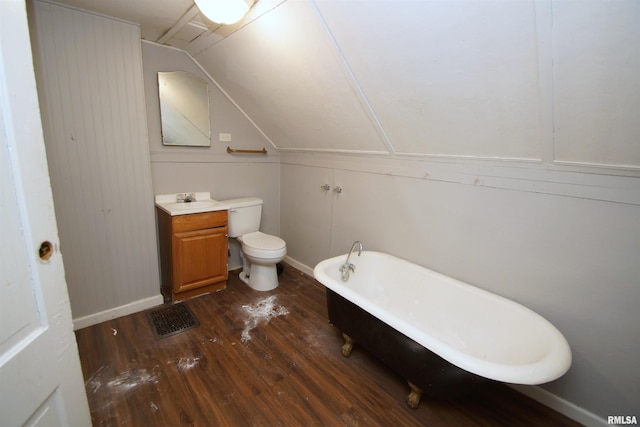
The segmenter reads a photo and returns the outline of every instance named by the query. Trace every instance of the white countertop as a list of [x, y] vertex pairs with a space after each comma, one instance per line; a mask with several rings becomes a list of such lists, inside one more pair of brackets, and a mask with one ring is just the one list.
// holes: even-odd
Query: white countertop
[[[227, 204], [211, 199], [210, 192], [188, 192], [184, 193], [180, 193], [156, 195], [155, 198], [155, 206], [172, 216], [199, 213], [224, 210], [228, 210], [229, 206]], [[190, 194], [192, 193], [196, 195], [196, 200], [191, 202], [177, 202], [177, 194]]]

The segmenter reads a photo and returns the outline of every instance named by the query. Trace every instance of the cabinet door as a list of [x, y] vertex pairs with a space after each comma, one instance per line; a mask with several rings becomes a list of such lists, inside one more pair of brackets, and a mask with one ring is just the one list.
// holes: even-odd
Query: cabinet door
[[[339, 196], [333, 191], [335, 187], [332, 170], [326, 168], [281, 164], [281, 237], [286, 241], [288, 254], [295, 254], [296, 260], [307, 266], [312, 266], [330, 256], [332, 212], [334, 200]], [[330, 185], [327, 190], [322, 187], [326, 184]]]
[[173, 261], [174, 293], [182, 292], [227, 280], [227, 227], [216, 228], [177, 233], [173, 234]]

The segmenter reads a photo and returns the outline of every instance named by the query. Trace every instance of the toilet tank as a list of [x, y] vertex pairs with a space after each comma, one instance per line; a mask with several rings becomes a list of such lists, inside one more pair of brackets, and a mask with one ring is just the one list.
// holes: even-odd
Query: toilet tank
[[261, 218], [261, 212], [263, 200], [256, 197], [232, 199], [220, 202], [229, 206], [228, 227], [228, 233], [229, 237], [238, 237], [251, 232], [259, 231]]

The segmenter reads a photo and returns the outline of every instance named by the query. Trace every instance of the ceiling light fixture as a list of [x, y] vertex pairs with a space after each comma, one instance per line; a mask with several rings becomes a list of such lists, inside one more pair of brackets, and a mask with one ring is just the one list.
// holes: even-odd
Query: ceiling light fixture
[[254, 0], [193, 0], [201, 12], [209, 19], [214, 22], [227, 25], [235, 23], [244, 17], [254, 2]]

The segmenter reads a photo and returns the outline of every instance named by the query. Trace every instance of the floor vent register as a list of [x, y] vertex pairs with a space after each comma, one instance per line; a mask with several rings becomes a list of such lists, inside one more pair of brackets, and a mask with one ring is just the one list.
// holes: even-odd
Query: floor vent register
[[177, 304], [154, 310], [147, 312], [146, 315], [152, 325], [155, 337], [159, 339], [168, 337], [196, 327], [200, 325], [198, 320], [186, 304]]

